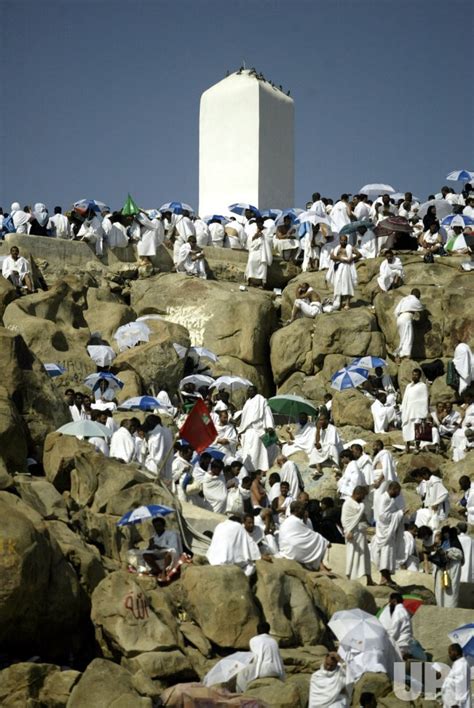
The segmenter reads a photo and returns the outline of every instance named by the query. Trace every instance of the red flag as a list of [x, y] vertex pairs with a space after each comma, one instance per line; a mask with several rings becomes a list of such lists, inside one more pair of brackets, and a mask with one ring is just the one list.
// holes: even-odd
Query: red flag
[[191, 446], [199, 453], [206, 449], [214, 440], [217, 436], [217, 432], [212, 420], [208, 409], [203, 400], [199, 399], [192, 408], [179, 432], [181, 437], [188, 441]]

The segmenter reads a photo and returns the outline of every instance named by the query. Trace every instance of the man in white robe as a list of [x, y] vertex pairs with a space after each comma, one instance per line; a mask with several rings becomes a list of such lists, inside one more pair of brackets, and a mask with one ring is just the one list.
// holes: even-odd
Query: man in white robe
[[[402, 422], [402, 432], [406, 447], [406, 452], [410, 452], [410, 446], [411, 442], [415, 441], [415, 423], [420, 423], [428, 417], [429, 413], [429, 392], [426, 383], [421, 381], [422, 371], [418, 368], [413, 370], [412, 375], [412, 381], [406, 387], [403, 397], [401, 406]], [[420, 442], [418, 439], [415, 444], [417, 450], [420, 446]]]
[[458, 534], [458, 539], [462, 547], [464, 555], [464, 564], [462, 564], [460, 581], [466, 583], [474, 583], [474, 539], [467, 533], [468, 529], [468, 526], [466, 522], [460, 522], [457, 524]]
[[390, 249], [386, 251], [386, 259], [381, 263], [377, 280], [378, 286], [383, 292], [387, 292], [392, 289], [399, 287], [404, 283], [405, 274], [401, 260], [393, 254], [394, 253]]
[[60, 206], [56, 206], [54, 209], [54, 215], [48, 220], [47, 228], [51, 233], [52, 237], [63, 239], [70, 239], [72, 235], [71, 232], [71, 226], [67, 217], [63, 214]]
[[443, 708], [472, 708], [471, 681], [471, 671], [470, 664], [464, 656], [460, 645], [456, 643], [448, 646], [448, 653], [450, 658], [453, 663], [449, 672], [443, 683], [441, 692], [443, 704]]
[[204, 498], [214, 513], [225, 513], [227, 502], [227, 488], [225, 478], [223, 472], [223, 465], [222, 461], [215, 459], [211, 459], [209, 470], [205, 474], [202, 487]]
[[424, 305], [420, 301], [421, 292], [415, 287], [408, 296], [402, 297], [394, 309], [399, 337], [399, 344], [394, 353], [398, 360], [411, 357], [414, 338], [413, 322], [416, 315], [424, 309]]
[[289, 493], [292, 498], [296, 499], [301, 491], [304, 491], [304, 486], [300, 471], [295, 463], [289, 460], [282, 454], [277, 457], [276, 462], [280, 469], [280, 478], [281, 482], [287, 482], [289, 485]]
[[151, 414], [146, 417], [145, 422], [145, 429], [148, 433], [148, 453], [145, 462], [145, 467], [151, 472], [156, 475], [160, 474], [161, 478], [171, 481], [171, 471], [173, 459], [171, 452], [173, 445], [173, 434], [171, 430], [162, 424], [161, 418], [157, 415]]
[[360, 226], [357, 231], [358, 237], [360, 241], [358, 245], [358, 249], [361, 255], [365, 259], [369, 259], [378, 257], [386, 241], [387, 237], [382, 235], [379, 235], [373, 230], [364, 226]]
[[274, 429], [274, 421], [272, 413], [267, 401], [262, 395], [258, 394], [255, 386], [248, 387], [247, 400], [243, 408], [240, 420], [239, 432], [241, 441], [241, 449], [242, 461], [247, 470], [251, 471], [260, 470], [264, 472], [270, 468], [269, 451], [265, 446], [262, 440], [262, 436], [266, 433], [272, 433]]
[[350, 700], [348, 691], [346, 687], [346, 675], [345, 668], [341, 665], [339, 656], [334, 653], [328, 653], [323, 662], [322, 667], [311, 675], [308, 708], [349, 708], [350, 704]]
[[10, 249], [10, 255], [5, 257], [2, 264], [2, 276], [11, 282], [17, 289], [24, 289], [28, 292], [34, 292], [34, 287], [31, 275], [30, 265], [27, 259], [20, 255], [19, 247], [13, 245]]
[[356, 248], [348, 244], [348, 240], [346, 235], [339, 236], [339, 244], [332, 250], [330, 258], [331, 262], [326, 277], [326, 281], [333, 286], [334, 304], [334, 309], [340, 309], [341, 305], [347, 310], [350, 306], [350, 301], [355, 292], [355, 288], [357, 284], [357, 272], [354, 263], [362, 257]]
[[427, 526], [434, 530], [438, 529], [443, 521], [448, 517], [450, 505], [449, 502], [449, 492], [443, 484], [439, 477], [431, 473], [428, 468], [422, 468], [419, 473], [422, 481], [419, 487], [423, 497], [423, 508], [418, 510], [416, 514], [415, 522], [418, 527]]
[[95, 254], [98, 256], [103, 256], [103, 251], [104, 231], [102, 227], [102, 218], [90, 209], [87, 215], [81, 226], [77, 235], [77, 239], [85, 241], [95, 246]]
[[357, 486], [365, 486], [365, 478], [354, 457], [352, 450], [348, 449], [342, 452], [340, 456], [340, 462], [343, 469], [343, 473], [337, 484], [337, 490], [342, 500], [345, 500], [351, 497], [354, 490]]
[[393, 393], [388, 396], [382, 392], [378, 392], [374, 401], [371, 406], [371, 412], [374, 424], [374, 433], [383, 433], [388, 432], [390, 424], [396, 419], [396, 414], [395, 397]]
[[215, 526], [211, 543], [206, 555], [211, 565], [218, 565], [235, 564], [242, 568], [247, 576], [255, 573], [255, 565], [254, 561], [259, 559], [261, 555], [256, 545], [252, 541], [239, 520], [235, 520], [231, 518]]
[[285, 681], [285, 673], [283, 661], [279, 649], [278, 644], [274, 638], [270, 636], [270, 624], [263, 622], [258, 625], [258, 634], [250, 639], [249, 644], [249, 649], [253, 653], [254, 657], [249, 665], [248, 665], [238, 673], [236, 681], [237, 691], [244, 692], [250, 682], [259, 678], [275, 678]]
[[196, 276], [202, 279], [207, 279], [204, 254], [197, 246], [195, 236], [190, 236], [187, 243], [182, 244], [179, 248], [176, 263], [176, 272], [184, 272], [190, 275]]
[[138, 228], [138, 234], [137, 253], [140, 258], [145, 259], [150, 262], [151, 257], [156, 256], [158, 248], [164, 242], [164, 228], [161, 219], [161, 215], [155, 210], [151, 210], [148, 214], [142, 213], [138, 214], [135, 218]]
[[317, 473], [322, 475], [322, 466], [324, 462], [328, 462], [337, 467], [339, 466], [339, 455], [343, 448], [343, 445], [338, 432], [335, 426], [329, 423], [327, 415], [321, 414], [318, 419], [316, 426], [315, 442], [309, 458], [310, 467], [316, 467]]
[[368, 524], [365, 515], [365, 509], [364, 500], [368, 490], [362, 486], [357, 486], [353, 491], [352, 496], [344, 501], [341, 513], [341, 523], [344, 531], [344, 535], [346, 542], [346, 575], [348, 579], [355, 580], [365, 576], [367, 580], [367, 585], [374, 585], [373, 581], [371, 577], [371, 563], [369, 547], [366, 535]]
[[238, 441], [237, 432], [234, 425], [229, 422], [229, 412], [226, 408], [218, 411], [218, 419], [214, 423], [217, 433], [216, 438], [212, 444], [212, 447], [224, 453], [224, 464], [229, 464], [235, 457]]
[[211, 245], [214, 247], [218, 247], [222, 248], [227, 246], [227, 240], [225, 230], [220, 220], [214, 220], [209, 223], [209, 230], [211, 241]]
[[225, 230], [229, 243], [230, 248], [240, 250], [246, 249], [247, 239], [247, 235], [243, 226], [237, 220], [233, 219], [225, 226]]
[[404, 549], [403, 558], [401, 558], [397, 566], [399, 568], [413, 572], [418, 572], [419, 570], [420, 561], [416, 545], [416, 539], [418, 532], [418, 526], [412, 522], [404, 526], [405, 530], [403, 536]]
[[392, 585], [391, 575], [395, 572], [397, 559], [403, 557], [403, 538], [404, 500], [401, 494], [401, 485], [397, 482], [390, 482], [387, 491], [382, 494], [378, 518], [376, 525], [376, 533], [371, 543], [371, 551], [372, 559], [382, 577], [380, 585]]
[[256, 219], [256, 231], [249, 238], [247, 242], [248, 252], [248, 258], [245, 275], [248, 285], [254, 285], [259, 287], [263, 287], [267, 280], [267, 275], [268, 267], [272, 262], [272, 247], [271, 240], [265, 234], [263, 223], [263, 219]]
[[290, 442], [286, 443], [282, 446], [282, 454], [287, 458], [296, 453], [302, 451], [309, 457], [314, 446], [316, 425], [310, 421], [306, 413], [300, 413], [298, 417], [298, 423], [294, 432], [294, 434], [290, 426], [285, 427], [290, 437]]
[[202, 248], [213, 245], [212, 243], [208, 225], [204, 220], [197, 217], [194, 221], [195, 232], [197, 244], [200, 248]]
[[330, 218], [332, 231], [336, 233], [340, 233], [341, 229], [351, 222], [351, 209], [349, 203], [349, 194], [342, 194], [340, 200], [335, 203], [331, 211]]
[[177, 531], [166, 530], [166, 520], [162, 517], [156, 517], [152, 522], [155, 533], [150, 540], [148, 549], [140, 553], [146, 562], [159, 577], [164, 579], [169, 571], [175, 567], [183, 551], [181, 538]]
[[110, 457], [116, 458], [128, 464], [134, 460], [135, 454], [135, 440], [133, 436], [135, 431], [135, 427], [132, 421], [128, 419], [123, 419], [119, 428], [112, 436], [110, 442]]
[[454, 351], [453, 360], [454, 366], [459, 376], [459, 382], [458, 393], [461, 395], [471, 384], [474, 379], [474, 355], [468, 343], [460, 342], [456, 347]]
[[174, 233], [173, 254], [173, 260], [176, 266], [178, 261], [178, 257], [181, 246], [188, 243], [190, 236], [196, 237], [196, 230], [188, 211], [185, 211], [181, 214], [173, 214], [171, 217], [171, 223], [172, 225], [170, 231]]
[[330, 544], [327, 540], [318, 533], [309, 529], [304, 520], [305, 516], [306, 507], [304, 503], [300, 501], [293, 501], [290, 506], [290, 514], [283, 522], [280, 526], [279, 535], [279, 544], [281, 557], [296, 560], [310, 569], [315, 570], [330, 571], [323, 563], [325, 553]]
[[366, 220], [370, 219], [370, 206], [367, 202], [367, 195], [364, 194], [354, 195], [355, 205], [353, 211], [354, 216], [357, 221]]
[[413, 641], [413, 634], [411, 616], [403, 604], [403, 596], [399, 593], [392, 593], [389, 598], [389, 605], [385, 607], [380, 616], [379, 620], [386, 630], [389, 636], [397, 646], [402, 656], [408, 656], [410, 652], [410, 646]]

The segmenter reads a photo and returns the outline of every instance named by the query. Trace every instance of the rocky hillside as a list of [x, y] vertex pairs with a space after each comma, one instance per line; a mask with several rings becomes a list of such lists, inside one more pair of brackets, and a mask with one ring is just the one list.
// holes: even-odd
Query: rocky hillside
[[[324, 393], [330, 391], [330, 375], [355, 356], [388, 356], [389, 369], [404, 390], [414, 363], [407, 360], [398, 370], [390, 356], [397, 338], [393, 309], [400, 297], [417, 285], [428, 310], [414, 352], [417, 365], [440, 359], [446, 364], [460, 335], [474, 345], [474, 278], [459, 269], [460, 258], [442, 258], [430, 266], [415, 255], [403, 256], [407, 286], [391, 293], [374, 294], [379, 259], [358, 263], [359, 287], [352, 310], [297, 321], [285, 328], [298, 282], [307, 281], [323, 296], [328, 294], [323, 273], [301, 274], [292, 266], [274, 264], [272, 285], [284, 288], [282, 293], [241, 288], [246, 255], [208, 254], [216, 280], [203, 281], [169, 272], [169, 255], [161, 253], [159, 274], [139, 273], [132, 262], [100, 261], [81, 243], [63, 243], [56, 254], [50, 239], [10, 235], [0, 249], [0, 256], [17, 241], [24, 255], [33, 257], [50, 289], [19, 298], [10, 284], [0, 277], [0, 472], [0, 662], [0, 706], [61, 707], [154, 706], [165, 689], [183, 681], [199, 681], [221, 655], [244, 648], [264, 617], [280, 644], [288, 678], [284, 685], [276, 679], [259, 679], [246, 692], [263, 706], [307, 706], [309, 677], [319, 666], [332, 640], [325, 625], [334, 610], [357, 607], [373, 612], [387, 601], [388, 589], [367, 587], [344, 578], [344, 547], [331, 548], [332, 579], [306, 570], [291, 560], [257, 561], [257, 574], [250, 582], [238, 567], [210, 567], [197, 548], [193, 564], [184, 568], [180, 579], [165, 589], [152, 580], [126, 571], [126, 551], [150, 538], [148, 524], [122, 529], [115, 524], [120, 516], [138, 504], [164, 503], [177, 509], [169, 524], [187, 533], [187, 523], [208, 532], [222, 519], [217, 515], [181, 506], [165, 487], [151, 482], [137, 467], [104, 458], [85, 442], [53, 432], [70, 418], [62, 393], [69, 385], [79, 390], [85, 376], [94, 371], [85, 346], [97, 336], [110, 342], [117, 327], [149, 313], [162, 317], [147, 321], [152, 331], [150, 342], [120, 353], [112, 370], [125, 382], [119, 400], [149, 392], [165, 382], [173, 392], [184, 372], [172, 343], [202, 345], [219, 355], [212, 374], [232, 373], [251, 379], [266, 396], [278, 392], [295, 392], [320, 404]], [[473, 618], [474, 586], [462, 586], [461, 609], [434, 608], [432, 577], [400, 571], [396, 578], [407, 591], [418, 591], [426, 601], [415, 617], [415, 634], [437, 660], [446, 661], [447, 632]], [[439, 473], [452, 493], [453, 521], [460, 475], [473, 473], [474, 452], [457, 465], [441, 454], [399, 455], [398, 470], [408, 503], [416, 504], [412, 471], [424, 465]], [[363, 437], [368, 443], [375, 438], [368, 400], [356, 390], [334, 395], [333, 416], [345, 440]], [[362, 690], [374, 690], [382, 707], [408, 705], [395, 697], [387, 677], [367, 673], [355, 689], [354, 707]], [[319, 498], [334, 491], [335, 481], [328, 474], [315, 484], [307, 477], [309, 491]], [[431, 402], [456, 399], [442, 376], [431, 385]], [[65, 375], [50, 380], [42, 365], [53, 362], [66, 367]], [[400, 442], [400, 432], [386, 434], [386, 442]], [[412, 705], [435, 705], [421, 700]], [[40, 464], [28, 466], [28, 457]]]

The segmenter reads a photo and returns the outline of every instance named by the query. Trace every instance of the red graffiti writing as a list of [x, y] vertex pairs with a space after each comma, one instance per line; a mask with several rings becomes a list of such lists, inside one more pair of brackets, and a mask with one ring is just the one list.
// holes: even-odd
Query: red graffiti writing
[[143, 619], [148, 618], [147, 599], [141, 592], [136, 594], [132, 592], [125, 596], [124, 603], [125, 608], [130, 611], [133, 615], [135, 619]]

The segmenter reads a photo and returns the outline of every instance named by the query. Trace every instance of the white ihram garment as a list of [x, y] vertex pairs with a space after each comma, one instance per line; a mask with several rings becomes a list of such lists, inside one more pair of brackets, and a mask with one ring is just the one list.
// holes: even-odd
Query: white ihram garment
[[303, 520], [292, 514], [287, 518], [283, 522], [280, 526], [279, 535], [279, 544], [281, 557], [296, 560], [317, 570], [321, 563], [329, 543], [325, 538], [318, 533], [309, 529]]
[[254, 397], [247, 400], [243, 408], [240, 421], [239, 432], [241, 436], [241, 449], [242, 461], [245, 468], [250, 471], [259, 470], [266, 471], [270, 468], [269, 454], [261, 439], [267, 429], [274, 429], [274, 422], [271, 410], [265, 398], [257, 393]]
[[413, 326], [413, 321], [414, 313], [421, 311], [425, 308], [417, 297], [411, 295], [402, 298], [394, 309], [394, 313], [397, 319], [397, 326], [399, 337], [399, 345], [394, 353], [400, 357], [407, 357], [411, 356], [414, 335]]
[[343, 446], [338, 432], [335, 426], [331, 424], [328, 424], [327, 429], [320, 429], [320, 441], [321, 449], [317, 449], [314, 445], [311, 452], [309, 461], [311, 466], [322, 463], [330, 459], [337, 465], [339, 464], [339, 455], [343, 448]]
[[459, 708], [472, 708], [471, 683], [471, 671], [469, 663], [464, 656], [453, 662], [450, 672], [443, 683], [442, 690], [442, 694], [443, 708], [452, 708], [455, 704]]
[[382, 291], [387, 292], [393, 284], [397, 275], [403, 281], [405, 276], [403, 266], [401, 260], [396, 256], [391, 264], [386, 258], [382, 263], [381, 263], [377, 280], [378, 285]]
[[[350, 579], [356, 580], [360, 577], [371, 574], [369, 547], [365, 532], [367, 524], [364, 520], [365, 508], [364, 503], [360, 503], [351, 498], [347, 498], [343, 504], [341, 514], [341, 522], [346, 540], [346, 576]], [[347, 537], [351, 535], [350, 539]]]
[[453, 359], [454, 366], [460, 378], [458, 392], [460, 394], [469, 387], [474, 378], [474, 356], [468, 344], [464, 343], [460, 343], [455, 347]]
[[[342, 296], [354, 296], [355, 288], [357, 284], [357, 272], [354, 263], [335, 261], [331, 260], [328, 272], [325, 280], [333, 286], [334, 295], [336, 299]], [[347, 261], [352, 259], [352, 247], [348, 244], [345, 249]], [[339, 245], [332, 251], [332, 255], [336, 256], [340, 253], [341, 246]]]
[[129, 464], [134, 459], [135, 453], [135, 441], [133, 437], [127, 429], [121, 426], [111, 437], [110, 446], [110, 457], [120, 459]]
[[349, 708], [350, 703], [346, 690], [346, 676], [344, 668], [338, 665], [334, 671], [329, 671], [322, 668], [312, 674], [310, 683], [308, 708]]
[[308, 421], [304, 426], [298, 425], [294, 434], [294, 440], [283, 445], [282, 449], [282, 453], [286, 458], [297, 452], [304, 451], [309, 457], [314, 446], [315, 435], [316, 427], [314, 423]]
[[373, 562], [379, 570], [386, 570], [391, 573], [395, 572], [397, 559], [402, 558], [404, 550], [403, 545], [403, 522], [404, 514], [403, 509], [404, 501], [401, 495], [395, 498], [391, 498], [388, 492], [384, 492], [381, 499], [378, 520], [376, 524], [376, 533], [371, 543], [371, 553]]
[[246, 280], [253, 279], [262, 280], [263, 284], [266, 284], [268, 267], [272, 262], [272, 257], [271, 240], [267, 239], [263, 234], [256, 239], [252, 238], [248, 242], [248, 248], [249, 252], [245, 275]]
[[402, 432], [404, 441], [415, 441], [415, 423], [419, 422], [427, 417], [429, 412], [429, 393], [427, 385], [421, 381], [417, 383], [411, 382], [406, 386], [401, 406], [402, 422]]
[[254, 656], [251, 663], [239, 672], [237, 676], [237, 691], [244, 692], [250, 682], [258, 678], [273, 677], [284, 681], [285, 677], [284, 665], [281, 656], [277, 642], [268, 634], [260, 634], [251, 638], [249, 642], [249, 647]]

